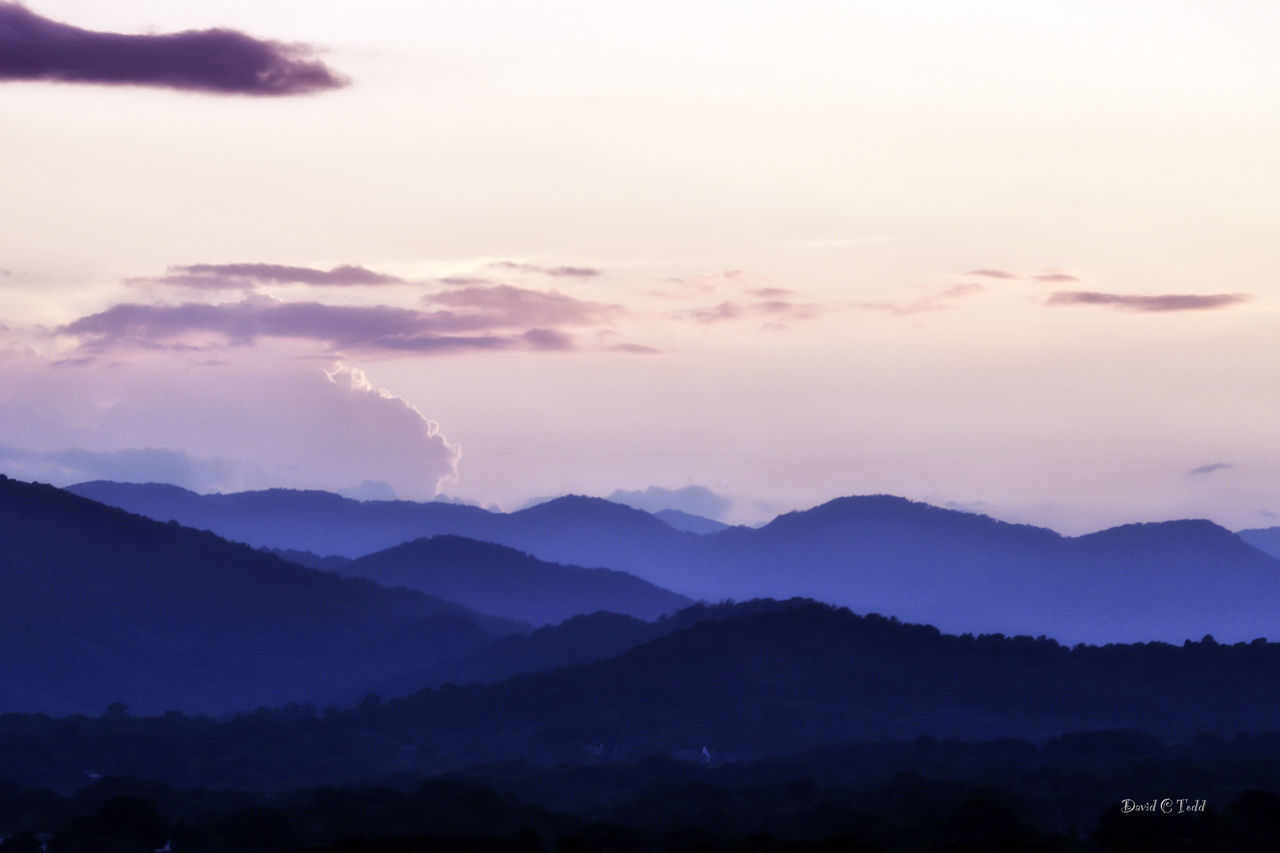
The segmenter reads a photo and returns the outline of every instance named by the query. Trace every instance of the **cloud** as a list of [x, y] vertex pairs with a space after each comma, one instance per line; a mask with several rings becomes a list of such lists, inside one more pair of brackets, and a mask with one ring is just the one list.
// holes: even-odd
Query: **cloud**
[[43, 18], [18, 3], [0, 3], [0, 80], [35, 80], [74, 83], [152, 86], [213, 93], [272, 96], [305, 94], [344, 86], [346, 81], [321, 62], [312, 59], [314, 51], [307, 47], [260, 40], [230, 29], [216, 29], [157, 35], [133, 35], [91, 31]]
[[554, 277], [565, 277], [576, 278], [595, 277], [603, 274], [600, 269], [590, 267], [568, 266], [546, 266], [529, 263], [520, 263], [508, 261], [489, 263], [490, 268], [501, 269], [518, 272], [544, 275]]
[[98, 451], [81, 448], [72, 448], [54, 451], [34, 451], [0, 446], [0, 464], [13, 475], [22, 479], [57, 482], [66, 485], [76, 482], [98, 479], [141, 483], [155, 482], [172, 484], [187, 488], [197, 488], [206, 483], [223, 481], [234, 466], [224, 458], [197, 459], [182, 451], [152, 448]]
[[777, 318], [784, 318], [794, 320], [803, 320], [812, 319], [818, 316], [819, 310], [818, 306], [810, 304], [795, 303], [783, 300], [770, 300], [753, 304], [750, 309], [757, 313], [765, 314]]
[[1218, 309], [1243, 303], [1250, 298], [1246, 294], [1176, 295], [1131, 295], [1078, 291], [1059, 291], [1052, 294], [1045, 304], [1052, 305], [1107, 305], [1123, 310], [1143, 312], [1163, 312]]
[[493, 284], [493, 282], [484, 278], [464, 276], [451, 276], [438, 279], [439, 283], [452, 286], [481, 286]]
[[328, 353], [351, 352], [395, 354], [420, 354], [503, 349], [574, 350], [573, 340], [557, 327], [605, 324], [628, 313], [621, 306], [580, 300], [553, 291], [545, 292], [500, 285], [447, 291], [424, 299], [442, 310], [424, 310], [381, 305], [365, 306], [333, 305], [312, 301], [290, 302], [263, 295], [249, 295], [235, 302], [162, 304], [123, 303], [75, 320], [55, 330], [55, 334], [78, 338], [81, 357], [121, 347], [136, 350], [188, 351], [250, 346], [265, 338], [320, 342]]
[[264, 358], [261, 352], [231, 353], [229, 365], [215, 369], [197, 367], [185, 358], [142, 358], [122, 370], [92, 367], [53, 371], [40, 359], [0, 361], [0, 434], [5, 437], [0, 470], [61, 485], [93, 478], [172, 482], [197, 491], [231, 491], [274, 487], [342, 489], [366, 480], [387, 482], [402, 497], [429, 498], [457, 475], [462, 450], [442, 434], [439, 426], [408, 401], [372, 383], [362, 372], [339, 363], [324, 371], [309, 362]]
[[1005, 270], [997, 269], [984, 268], [969, 271], [964, 275], [985, 277], [994, 279], [1009, 280], [1020, 278], [1017, 274]]
[[764, 299], [776, 299], [794, 295], [795, 291], [786, 288], [770, 287], [765, 287], [747, 291], [749, 294]]
[[742, 316], [744, 312], [741, 306], [728, 300], [715, 306], [693, 309], [679, 313], [679, 315], [699, 323], [707, 324], [736, 319]]
[[361, 266], [343, 265], [327, 270], [314, 268], [262, 263], [233, 263], [229, 264], [198, 264], [170, 267], [167, 275], [161, 277], [128, 279], [129, 284], [158, 284], [180, 286], [201, 290], [251, 290], [261, 283], [305, 284], [320, 286], [364, 286], [403, 283], [402, 278], [373, 271]]
[[381, 481], [409, 495], [438, 494], [444, 484], [456, 481], [461, 454], [461, 447], [450, 442], [440, 433], [439, 425], [406, 400], [383, 388], [375, 387], [361, 370], [340, 365], [324, 373], [336, 394], [320, 396], [321, 414], [332, 416], [316, 423], [332, 453], [357, 459], [359, 465], [348, 468], [368, 480]]
[[612, 351], [636, 354], [661, 354], [663, 350], [653, 347], [645, 345], [624, 342], [624, 343], [613, 344], [606, 347], [607, 351]]
[[514, 287], [509, 285], [470, 286], [425, 297], [424, 302], [472, 312], [485, 325], [492, 328], [533, 325], [584, 325], [607, 322], [625, 312], [620, 306], [579, 300], [553, 290], [546, 292]]
[[1203, 476], [1211, 474], [1215, 472], [1233, 467], [1232, 463], [1217, 462], [1200, 466], [1192, 469], [1185, 473], [1189, 476]]
[[572, 339], [566, 334], [558, 330], [542, 328], [534, 328], [523, 333], [522, 338], [534, 349], [548, 351], [565, 351], [573, 349]]
[[897, 315], [907, 315], [944, 310], [953, 307], [951, 301], [981, 293], [986, 289], [977, 283], [960, 283], [947, 288], [918, 298], [908, 303], [874, 302], [854, 303], [854, 307], [866, 310], [882, 311]]
[[329, 347], [406, 352], [434, 352], [470, 349], [499, 349], [520, 345], [520, 338], [488, 334], [492, 318], [478, 315], [463, 315], [448, 311], [429, 312], [386, 306], [336, 306], [313, 302], [285, 302], [265, 297], [249, 297], [238, 302], [217, 304], [187, 303], [176, 305], [119, 304], [99, 313], [82, 317], [60, 328], [57, 333], [79, 337], [82, 345], [93, 351], [121, 345], [148, 347], [183, 348], [253, 344], [261, 338], [309, 339], [326, 343]]
[[721, 518], [735, 504], [732, 499], [716, 493], [705, 486], [692, 485], [677, 489], [650, 486], [642, 491], [617, 490], [607, 496], [608, 500], [652, 513], [671, 509], [715, 519]]
[[1054, 283], [1061, 283], [1076, 282], [1080, 280], [1078, 277], [1067, 273], [1059, 272], [1049, 272], [1031, 276], [1035, 281]]

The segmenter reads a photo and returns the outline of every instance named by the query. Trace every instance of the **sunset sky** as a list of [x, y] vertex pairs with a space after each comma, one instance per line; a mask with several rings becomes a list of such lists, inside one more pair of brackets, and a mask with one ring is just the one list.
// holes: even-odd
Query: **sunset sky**
[[1280, 5], [1270, 2], [466, 2], [283, 0], [35, 0], [0, 8], [0, 472], [61, 484], [96, 478], [171, 481], [203, 492], [279, 486], [333, 489], [453, 497], [514, 509], [537, 497], [699, 487], [670, 496], [681, 507], [747, 523], [844, 495], [887, 493], [1079, 533], [1123, 522], [1204, 516], [1234, 529], [1280, 524], [1280, 51]]

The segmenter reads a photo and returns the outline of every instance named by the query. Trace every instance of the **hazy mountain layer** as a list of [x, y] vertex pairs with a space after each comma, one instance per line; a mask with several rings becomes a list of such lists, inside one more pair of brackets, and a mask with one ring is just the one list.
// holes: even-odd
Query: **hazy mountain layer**
[[1052, 531], [885, 496], [841, 498], [806, 511], [786, 514], [758, 529], [736, 527], [702, 535], [676, 530], [650, 514], [595, 498], [565, 497], [507, 515], [447, 504], [359, 503], [323, 493], [277, 491], [201, 497], [185, 491], [169, 502], [174, 488], [95, 483], [72, 487], [78, 492], [162, 518], [169, 516], [231, 536], [258, 545], [351, 555], [376, 540], [452, 533], [517, 548], [543, 560], [624, 571], [682, 595], [707, 599], [805, 596], [953, 630], [1043, 634], [1067, 641], [1180, 641], [1212, 634], [1228, 641], [1280, 636], [1280, 562], [1210, 522], [1186, 521], [1125, 526], [1081, 537], [1063, 537]]
[[0, 478], [0, 709], [98, 713], [117, 700], [138, 711], [243, 709], [326, 695], [359, 680], [426, 667], [485, 645], [496, 635], [528, 628], [522, 624], [483, 615], [414, 591], [385, 589], [373, 583], [310, 570], [203, 532], [148, 520], [53, 488]]
[[367, 578], [386, 586], [405, 586], [484, 612], [543, 625], [562, 621], [579, 614], [607, 611], [649, 620], [692, 604], [691, 600], [623, 572], [606, 569], [589, 569], [544, 562], [510, 548], [455, 536], [439, 536], [421, 539], [357, 559], [337, 569], [341, 574]]

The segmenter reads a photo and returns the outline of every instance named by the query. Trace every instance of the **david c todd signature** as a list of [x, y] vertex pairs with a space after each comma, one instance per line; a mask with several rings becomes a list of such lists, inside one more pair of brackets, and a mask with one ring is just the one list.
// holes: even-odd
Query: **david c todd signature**
[[1207, 800], [1201, 799], [1174, 798], [1164, 798], [1141, 802], [1130, 799], [1121, 800], [1121, 814], [1138, 813], [1178, 814], [1189, 813], [1205, 813]]

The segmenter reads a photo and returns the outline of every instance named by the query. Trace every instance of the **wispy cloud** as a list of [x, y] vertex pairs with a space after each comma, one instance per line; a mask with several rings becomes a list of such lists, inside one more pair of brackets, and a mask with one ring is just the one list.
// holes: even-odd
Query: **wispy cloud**
[[995, 279], [1006, 280], [1018, 279], [1020, 277], [1015, 273], [1001, 269], [987, 268], [969, 270], [965, 275], [983, 277]]
[[736, 319], [742, 316], [744, 311], [741, 306], [733, 302], [726, 301], [717, 305], [692, 309], [687, 311], [677, 312], [678, 315], [695, 322], [707, 324]]
[[866, 302], [854, 303], [853, 307], [866, 310], [882, 311], [898, 315], [907, 315], [945, 310], [953, 307], [953, 301], [983, 292], [985, 288], [981, 285], [974, 283], [960, 283], [904, 303], [884, 302]]
[[1051, 283], [1065, 283], [1076, 282], [1081, 279], [1068, 273], [1060, 272], [1047, 272], [1031, 276], [1036, 281]]
[[1150, 295], [1133, 295], [1080, 291], [1057, 291], [1050, 296], [1046, 304], [1053, 306], [1066, 305], [1103, 305], [1136, 312], [1163, 312], [1209, 310], [1224, 308], [1240, 304], [1248, 300], [1250, 296], [1243, 294], [1212, 294], [1206, 295], [1184, 294]]
[[0, 2], [0, 80], [37, 80], [73, 83], [152, 86], [222, 94], [273, 96], [306, 94], [344, 86], [347, 81], [314, 57], [313, 48], [260, 40], [231, 29], [216, 29], [157, 35], [134, 35], [91, 31], [44, 18], [16, 3]]
[[592, 267], [574, 266], [546, 266], [537, 264], [506, 261], [502, 261], [489, 264], [490, 268], [555, 277], [582, 278], [598, 276], [602, 274], [602, 270]]
[[1200, 466], [1192, 469], [1185, 473], [1189, 476], [1203, 476], [1211, 474], [1215, 472], [1233, 467], [1232, 463], [1217, 462]]
[[165, 276], [130, 278], [125, 283], [136, 285], [157, 285], [176, 286], [199, 290], [251, 290], [260, 284], [300, 284], [337, 287], [370, 286], [403, 283], [405, 279], [354, 265], [343, 265], [325, 269], [265, 263], [231, 263], [227, 264], [196, 264], [170, 267]]
[[585, 325], [608, 322], [626, 312], [621, 306], [580, 300], [552, 290], [547, 292], [505, 285], [489, 286], [469, 286], [424, 297], [424, 302], [469, 312], [486, 325], [495, 328], [536, 325]]

